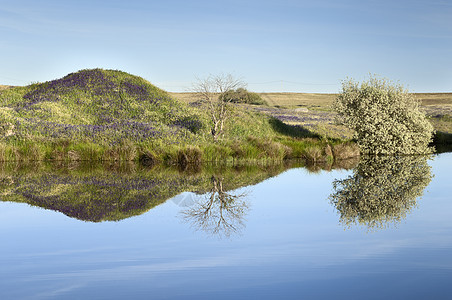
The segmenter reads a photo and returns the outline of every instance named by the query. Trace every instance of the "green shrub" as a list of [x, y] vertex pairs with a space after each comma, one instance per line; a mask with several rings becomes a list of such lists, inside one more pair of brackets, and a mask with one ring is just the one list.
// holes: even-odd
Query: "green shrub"
[[428, 146], [432, 138], [433, 128], [419, 108], [419, 104], [402, 86], [393, 84], [383, 79], [371, 77], [369, 81], [363, 82], [360, 86], [355, 82], [351, 80], [343, 82], [342, 93], [335, 99], [334, 107], [340, 118], [340, 122], [355, 131], [355, 137], [362, 153], [371, 154], [418, 154], [432, 152]]
[[250, 104], [261, 105], [266, 104], [264, 100], [256, 93], [250, 92], [243, 88], [239, 88], [235, 90], [230, 90], [226, 92], [221, 96], [221, 100], [226, 101], [224, 102], [241, 103]]

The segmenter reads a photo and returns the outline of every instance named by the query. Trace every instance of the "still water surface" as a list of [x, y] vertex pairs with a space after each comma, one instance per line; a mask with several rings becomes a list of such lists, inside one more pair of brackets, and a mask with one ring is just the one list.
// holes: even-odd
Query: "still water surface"
[[[26, 171], [2, 173], [0, 215], [0, 299], [415, 299], [450, 299], [452, 292], [452, 209], [451, 183], [452, 154], [448, 153], [404, 165], [385, 161], [372, 165], [359, 165], [353, 170], [310, 171], [305, 168], [295, 168], [262, 174], [262, 170], [221, 176], [213, 171], [203, 178], [193, 172], [158, 175], [160, 184], [171, 177], [173, 186], [183, 186], [182, 190], [154, 186], [156, 178], [142, 172], [135, 176], [136, 171], [116, 172], [115, 178], [92, 170], [88, 175], [69, 171], [40, 176]], [[76, 181], [92, 187], [87, 189], [74, 185]], [[121, 184], [132, 188], [114, 189]], [[149, 204], [149, 197], [158, 197], [153, 203]], [[112, 193], [113, 200], [108, 198], [107, 191]], [[97, 204], [108, 213], [100, 212]], [[226, 180], [236, 181], [234, 186]], [[368, 193], [361, 193], [364, 186]]]

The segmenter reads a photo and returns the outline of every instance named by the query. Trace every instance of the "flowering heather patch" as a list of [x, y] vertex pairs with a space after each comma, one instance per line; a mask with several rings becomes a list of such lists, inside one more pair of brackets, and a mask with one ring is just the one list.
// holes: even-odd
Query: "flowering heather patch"
[[273, 107], [252, 107], [251, 109], [255, 111], [267, 114], [284, 122], [293, 123], [299, 123], [299, 125], [303, 125], [310, 122], [319, 123], [321, 122], [325, 124], [334, 124], [335, 113], [331, 112], [317, 111], [308, 111], [310, 112], [297, 111], [293, 109], [285, 109]]
[[315, 110], [306, 112], [304, 111], [298, 111], [294, 109], [286, 109], [274, 107], [248, 107], [252, 110], [269, 115], [289, 125], [297, 126], [301, 129], [306, 130], [325, 136], [344, 139], [351, 139], [353, 132], [342, 126], [338, 126], [335, 121], [336, 115], [334, 112], [320, 111]]
[[443, 115], [452, 116], [452, 105], [448, 104], [450, 105], [429, 105], [423, 106], [422, 105], [421, 110], [425, 112], [426, 115], [431, 117], [434, 116]]
[[186, 128], [187, 129], [191, 132], [196, 134], [197, 133], [204, 127], [204, 124], [199, 119], [197, 116], [188, 116], [179, 119], [174, 122], [173, 124], [182, 128]]
[[293, 115], [279, 114], [273, 114], [272, 116], [284, 122], [290, 123], [293, 122], [302, 122], [302, 119], [298, 116]]
[[97, 69], [93, 70], [84, 70], [77, 73], [70, 74], [61, 79], [31, 86], [20, 101], [16, 102], [10, 105], [22, 113], [26, 113], [27, 110], [32, 110], [36, 104], [44, 102], [61, 102], [73, 108], [83, 112], [110, 115], [117, 117], [126, 117], [132, 115], [142, 115], [146, 109], [155, 108], [155, 105], [162, 106], [171, 106], [176, 103], [169, 95], [153, 86], [141, 78], [117, 71], [107, 71]]
[[53, 102], [62, 100], [61, 96], [73, 93], [76, 90], [88, 90], [95, 95], [104, 95], [109, 93], [116, 88], [115, 84], [111, 81], [106, 79], [102, 71], [98, 69], [93, 70], [87, 70], [76, 73], [72, 73], [60, 79], [37, 85], [36, 88], [25, 94], [23, 97], [26, 101], [22, 103], [18, 108], [27, 108], [40, 102], [47, 101]]
[[113, 145], [121, 142], [126, 139], [135, 142], [143, 142], [157, 138], [162, 138], [163, 134], [163, 129], [157, 127], [151, 123], [142, 123], [129, 120], [121, 120], [121, 121], [95, 125], [87, 124], [71, 125], [73, 124], [63, 124], [35, 119], [27, 119], [23, 130], [35, 136], [40, 136], [49, 141], [53, 139], [62, 139], [81, 140]]

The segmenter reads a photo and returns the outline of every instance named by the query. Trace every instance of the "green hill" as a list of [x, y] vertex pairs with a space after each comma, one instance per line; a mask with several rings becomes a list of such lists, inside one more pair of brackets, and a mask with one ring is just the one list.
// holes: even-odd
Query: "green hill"
[[317, 140], [299, 142], [301, 138], [314, 136], [301, 127], [289, 126], [266, 115], [259, 113], [245, 105], [233, 105], [229, 106], [231, 118], [226, 121], [226, 135], [220, 142], [214, 143], [210, 131], [210, 122], [207, 105], [197, 102], [189, 104], [179, 101], [142, 78], [121, 71], [97, 69], [90, 69], [72, 73], [60, 79], [42, 83], [38, 83], [23, 87], [15, 87], [0, 91], [0, 160], [133, 160], [177, 162], [228, 160], [243, 159], [266, 159], [279, 160], [290, 157], [308, 157], [312, 143], [321, 148], [314, 153], [313, 160], [325, 158], [332, 153], [323, 151], [328, 142]]
[[171, 137], [179, 138], [184, 128], [180, 125], [181, 121], [191, 113], [188, 107], [170, 97], [165, 91], [159, 89], [143, 79], [120, 71], [109, 71], [98, 69], [92, 69], [70, 74], [60, 79], [43, 83], [35, 84], [25, 87], [19, 87], [4, 91], [0, 96], [0, 117], [3, 124], [11, 123], [14, 128], [6, 138], [19, 140], [23, 139], [42, 140], [47, 142], [60, 139], [67, 139], [93, 142], [104, 145], [113, 145], [122, 141], [143, 142], [156, 138], [165, 138], [163, 134], [171, 134]]

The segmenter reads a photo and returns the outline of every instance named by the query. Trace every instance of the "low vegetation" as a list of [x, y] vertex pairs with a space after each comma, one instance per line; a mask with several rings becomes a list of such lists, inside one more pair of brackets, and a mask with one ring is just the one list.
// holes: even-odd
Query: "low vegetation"
[[258, 105], [263, 105], [267, 103], [261, 98], [260, 94], [254, 93], [249, 91], [244, 88], [239, 88], [235, 90], [230, 90], [220, 96], [221, 100], [227, 102]]

